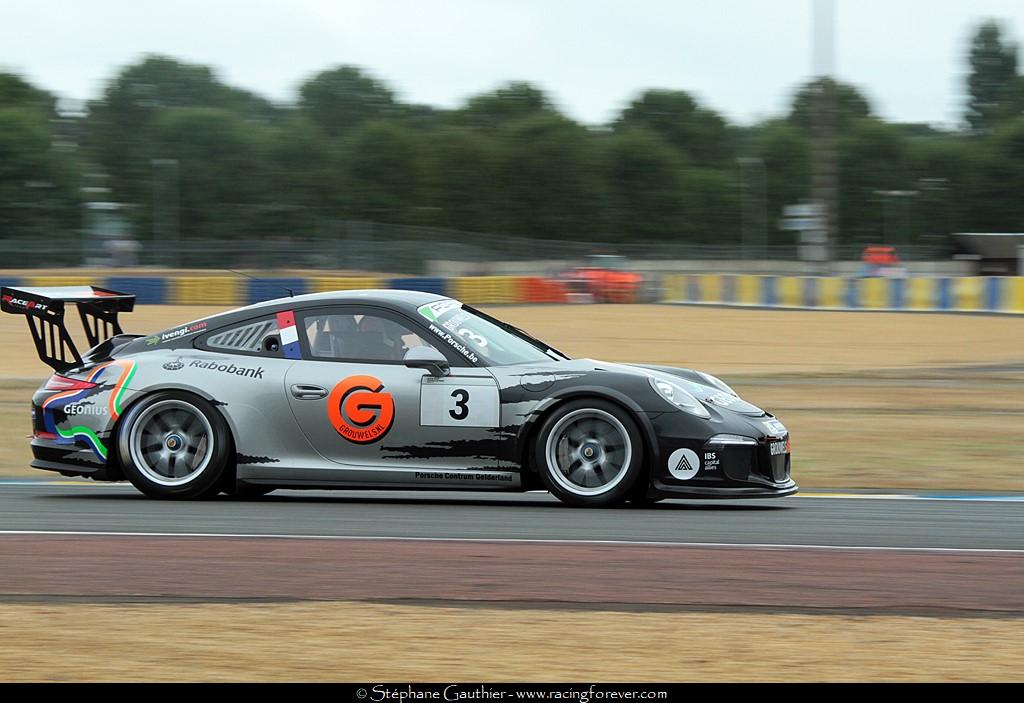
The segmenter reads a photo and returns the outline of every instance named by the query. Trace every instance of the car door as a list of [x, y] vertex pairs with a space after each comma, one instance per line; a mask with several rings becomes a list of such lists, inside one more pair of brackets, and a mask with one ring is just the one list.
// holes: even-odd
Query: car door
[[304, 360], [291, 368], [286, 377], [287, 398], [304, 435], [320, 455], [343, 466], [364, 471], [368, 468], [391, 472], [397, 481], [410, 470], [423, 481], [456, 482], [476, 472], [502, 468], [502, 438], [499, 428], [499, 400], [497, 380], [485, 368], [469, 367], [465, 361], [439, 349], [451, 362], [451, 373], [439, 378], [424, 370], [405, 367], [402, 360], [406, 351], [416, 345], [437, 346], [416, 332], [416, 325], [395, 311], [367, 306], [334, 306], [296, 311], [296, 324]]

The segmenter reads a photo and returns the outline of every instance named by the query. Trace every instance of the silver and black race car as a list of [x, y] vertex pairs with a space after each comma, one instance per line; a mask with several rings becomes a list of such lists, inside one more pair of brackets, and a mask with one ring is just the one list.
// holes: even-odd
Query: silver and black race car
[[[517, 328], [458, 301], [434, 294], [393, 290], [344, 291], [282, 298], [218, 314], [147, 336], [122, 334], [117, 313], [132, 310], [135, 296], [88, 286], [65, 288], [2, 288], [2, 310], [25, 316], [41, 358], [57, 372], [33, 395], [33, 467], [105, 481], [127, 480], [146, 495], [162, 498], [197, 498], [216, 494], [259, 495], [277, 488], [403, 488], [523, 491], [545, 489], [570, 505], [598, 506], [672, 498], [776, 497], [794, 494], [788, 429], [772, 415], [742, 400], [729, 386], [711, 375], [686, 369], [573, 359]], [[63, 321], [66, 305], [76, 304], [91, 348], [81, 355]]]

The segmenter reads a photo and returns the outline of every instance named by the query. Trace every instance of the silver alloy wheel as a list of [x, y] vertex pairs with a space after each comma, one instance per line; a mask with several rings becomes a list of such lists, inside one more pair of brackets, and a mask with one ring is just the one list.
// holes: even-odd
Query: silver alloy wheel
[[596, 408], [582, 408], [569, 413], [560, 419], [548, 435], [545, 454], [548, 465], [549, 476], [565, 490], [578, 495], [589, 496], [602, 494], [614, 488], [626, 475], [632, 456], [631, 442], [627, 430], [614, 415]]
[[191, 482], [207, 468], [213, 455], [214, 431], [204, 413], [185, 400], [169, 399], [155, 403], [144, 409], [132, 425], [129, 437], [129, 452], [132, 462], [147, 479], [162, 486], [173, 487]]

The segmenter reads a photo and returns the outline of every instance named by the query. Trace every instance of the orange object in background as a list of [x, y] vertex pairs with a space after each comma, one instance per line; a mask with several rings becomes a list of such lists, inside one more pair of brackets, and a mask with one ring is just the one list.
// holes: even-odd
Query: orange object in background
[[588, 293], [593, 296], [594, 302], [615, 303], [632, 303], [636, 301], [642, 278], [641, 274], [598, 268], [585, 267], [576, 269], [570, 272], [571, 279], [583, 284], [584, 292]]
[[637, 302], [643, 281], [643, 275], [627, 270], [628, 260], [622, 256], [603, 254], [589, 256], [585, 265], [567, 271], [563, 276], [573, 292], [588, 294], [594, 303], [630, 303]]
[[565, 282], [539, 277], [522, 277], [519, 282], [519, 300], [528, 303], [566, 303], [568, 298]]
[[871, 245], [864, 248], [861, 260], [865, 263], [878, 266], [891, 266], [900, 264], [900, 260], [894, 246]]

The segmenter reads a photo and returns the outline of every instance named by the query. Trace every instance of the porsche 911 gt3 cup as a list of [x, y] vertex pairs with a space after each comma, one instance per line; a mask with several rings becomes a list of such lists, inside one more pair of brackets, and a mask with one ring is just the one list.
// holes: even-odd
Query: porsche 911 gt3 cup
[[[2, 288], [2, 311], [25, 316], [40, 357], [57, 372], [33, 395], [33, 467], [104, 481], [127, 480], [146, 495], [163, 498], [197, 498], [219, 493], [259, 495], [277, 488], [402, 488], [516, 491], [545, 489], [570, 505], [599, 506], [673, 498], [777, 497], [794, 494], [788, 430], [777, 418], [740, 398], [727, 384], [710, 375], [688, 369], [573, 359], [523, 331], [450, 298], [421, 292], [386, 290], [332, 292], [284, 298], [228, 311], [150, 335], [123, 334], [117, 314], [132, 311], [135, 297], [95, 286], [50, 288]], [[91, 349], [81, 354], [64, 324], [65, 306], [77, 305]]]

